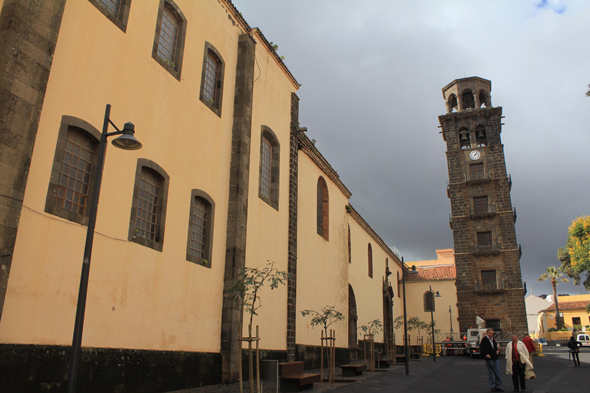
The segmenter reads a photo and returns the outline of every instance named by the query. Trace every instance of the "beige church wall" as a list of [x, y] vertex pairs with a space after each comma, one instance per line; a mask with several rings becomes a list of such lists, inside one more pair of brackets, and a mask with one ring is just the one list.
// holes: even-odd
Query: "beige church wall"
[[[333, 306], [347, 317], [348, 309], [347, 217], [345, 207], [349, 201], [341, 191], [317, 166], [304, 152], [299, 151], [298, 208], [298, 232], [297, 299], [296, 344], [320, 345], [321, 326], [310, 327], [311, 316], [302, 317], [301, 311], [308, 309], [319, 311], [326, 306]], [[317, 233], [317, 185], [320, 175], [324, 178], [327, 184], [329, 200], [329, 242]], [[341, 347], [348, 347], [348, 323], [346, 319], [329, 326], [336, 331], [336, 346]]]
[[[454, 280], [438, 280], [436, 281], [412, 282], [406, 282], [407, 306], [408, 307], [407, 314], [408, 319], [412, 317], [417, 317], [422, 321], [430, 324], [431, 320], [431, 312], [424, 312], [424, 294], [428, 292], [431, 285], [434, 292], [438, 291], [441, 297], [435, 297], [435, 309], [434, 313], [435, 329], [439, 329], [440, 333], [436, 337], [437, 341], [442, 338], [443, 339], [450, 334], [452, 316], [453, 333], [459, 333], [459, 325], [457, 319], [457, 303], [456, 288]], [[407, 332], [414, 344], [418, 334], [417, 330]], [[396, 333], [398, 341], [403, 339], [403, 330]], [[420, 333], [426, 341], [429, 334], [423, 331]], [[448, 312], [451, 305], [452, 315]], [[473, 322], [474, 327], [476, 327], [474, 320]]]
[[[144, 144], [141, 150], [124, 152], [108, 144], [94, 244], [83, 338], [83, 346], [219, 352], [221, 316], [234, 88], [239, 28], [233, 25], [218, 2], [176, 0], [188, 21], [181, 80], [175, 78], [151, 57], [159, 0], [134, 2], [125, 34], [87, 1], [67, 1], [55, 54], [31, 165], [0, 329], [0, 342], [70, 345], [72, 336], [86, 228], [44, 212], [45, 202], [62, 115], [76, 116], [101, 130], [106, 103], [112, 104], [111, 120], [121, 128], [126, 121], [135, 122], [137, 138]], [[137, 158], [146, 158], [159, 164], [170, 177], [163, 250], [159, 252], [127, 240]], [[204, 190], [216, 203], [211, 264], [209, 268], [185, 261], [191, 189]], [[199, 100], [205, 40], [214, 45], [225, 61], [224, 89], [221, 119]]]
[[[392, 272], [389, 278], [394, 294], [393, 320], [403, 312], [402, 302], [404, 297], [398, 297], [397, 282], [397, 274], [399, 270], [401, 278], [401, 269], [395, 261], [386, 253], [369, 233], [363, 228], [358, 223], [351, 215], [348, 220], [351, 231], [351, 262], [349, 268], [349, 280], [355, 294], [358, 319], [357, 324], [357, 340], [363, 339], [363, 334], [361, 327], [376, 319], [384, 323], [383, 306], [383, 295], [382, 291], [387, 259], [389, 260], [389, 267]], [[373, 278], [369, 277], [368, 262], [368, 243], [371, 243], [373, 260]], [[375, 336], [376, 342], [383, 342], [383, 332]]]
[[[256, 50], [257, 65], [254, 76], [252, 127], [250, 151], [250, 176], [248, 198], [248, 216], [246, 258], [246, 267], [263, 269], [269, 261], [275, 262], [275, 267], [281, 271], [288, 271], [289, 178], [290, 158], [291, 93], [296, 91], [294, 86], [286, 77], [259, 38], [255, 37], [257, 43]], [[282, 285], [272, 291], [268, 283], [261, 290], [260, 295], [263, 305], [257, 312], [252, 324], [260, 326], [261, 347], [267, 349], [286, 350], [287, 296], [287, 285]], [[259, 197], [261, 135], [263, 126], [270, 128], [278, 139], [280, 152], [279, 198], [278, 211]], [[247, 327], [251, 314], [244, 312], [243, 334], [247, 336]]]

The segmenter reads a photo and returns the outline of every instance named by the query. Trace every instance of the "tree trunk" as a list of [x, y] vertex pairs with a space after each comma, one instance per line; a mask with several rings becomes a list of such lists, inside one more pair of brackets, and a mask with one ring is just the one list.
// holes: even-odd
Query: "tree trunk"
[[556, 281], [557, 280], [553, 279], [551, 281], [553, 289], [554, 300], [556, 316], [555, 315], [557, 328], [559, 331], [562, 327], [561, 319], [559, 311], [558, 301], [556, 287]]

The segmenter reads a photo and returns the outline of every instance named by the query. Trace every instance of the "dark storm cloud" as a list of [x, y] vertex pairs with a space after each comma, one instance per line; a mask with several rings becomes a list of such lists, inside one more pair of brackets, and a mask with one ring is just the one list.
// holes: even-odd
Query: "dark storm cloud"
[[[535, 282], [548, 265], [557, 265], [556, 250], [565, 244], [569, 223], [578, 216], [590, 214], [590, 185], [586, 160], [590, 139], [590, 99], [584, 96], [590, 77], [590, 54], [578, 43], [585, 35], [590, 6], [587, 1], [497, 1], [491, 2], [441, 1], [265, 0], [233, 0], [251, 26], [258, 26], [268, 38], [279, 45], [279, 53], [302, 86], [299, 92], [301, 125], [308, 127], [308, 135], [336, 170], [352, 193], [351, 203], [388, 244], [398, 248], [406, 260], [434, 259], [436, 249], [453, 247], [452, 233], [448, 224], [450, 205], [446, 195], [446, 145], [439, 133], [438, 118], [445, 110], [441, 89], [452, 80], [477, 75], [492, 81], [492, 105], [503, 107], [504, 121], [502, 140], [505, 150], [507, 170], [513, 178], [512, 201], [517, 210], [516, 236], [524, 251], [521, 261], [523, 278], [536, 294], [550, 293], [549, 284]], [[562, 284], [560, 292], [582, 292], [582, 288]]]

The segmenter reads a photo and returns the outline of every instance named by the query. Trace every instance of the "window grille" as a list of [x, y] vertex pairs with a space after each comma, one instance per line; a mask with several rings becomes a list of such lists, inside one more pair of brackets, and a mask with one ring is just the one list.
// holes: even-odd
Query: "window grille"
[[216, 91], [217, 83], [219, 79], [219, 61], [213, 53], [210, 50], [207, 55], [205, 67], [205, 74], [203, 88], [203, 95], [206, 101], [213, 103], [217, 103], [217, 96]]
[[144, 167], [142, 170], [139, 190], [137, 212], [136, 223], [137, 235], [145, 238], [149, 240], [156, 240], [156, 231], [159, 195], [161, 185], [161, 181], [153, 171]]
[[121, 0], [98, 0], [100, 4], [110, 12], [114, 17], [118, 18], [120, 10], [121, 2]]
[[59, 182], [57, 189], [56, 202], [58, 206], [78, 214], [86, 215], [86, 208], [95, 146], [90, 139], [86, 137], [83, 133], [72, 128], [70, 128], [67, 133], [66, 144]]
[[434, 312], [434, 294], [429, 291], [424, 294], [424, 311], [427, 312]]
[[484, 172], [483, 163], [478, 163], [480, 164], [474, 164], [470, 165], [470, 170], [471, 180], [484, 179]]
[[171, 67], [175, 68], [175, 64], [178, 34], [179, 30], [179, 22], [172, 11], [168, 7], [164, 7], [157, 52], [159, 57], [166, 62], [168, 62]]
[[189, 232], [189, 254], [199, 258], [206, 259], [207, 253], [207, 238], [209, 235], [207, 232], [207, 226], [209, 218], [209, 208], [207, 203], [198, 197], [193, 199], [193, 204], [191, 208], [191, 218]]
[[488, 290], [492, 289], [497, 289], [496, 272], [495, 270], [491, 270], [487, 271], [483, 271], [481, 272], [482, 278], [482, 285], [484, 289], [488, 289]]
[[268, 139], [262, 137], [261, 162], [261, 168], [260, 191], [262, 196], [270, 200], [271, 196], [271, 181], [272, 159], [272, 146]]
[[483, 196], [481, 197], [476, 197], [473, 199], [474, 203], [474, 210], [476, 214], [479, 213], [487, 213], [488, 211], [488, 200], [487, 196]]
[[324, 217], [323, 200], [323, 188], [320, 182], [318, 180], [317, 189], [317, 233], [323, 236], [324, 220], [323, 222]]
[[492, 235], [491, 231], [487, 231], [489, 232], [478, 232], [477, 235], [478, 246], [479, 250], [480, 250], [484, 251], [492, 248]]

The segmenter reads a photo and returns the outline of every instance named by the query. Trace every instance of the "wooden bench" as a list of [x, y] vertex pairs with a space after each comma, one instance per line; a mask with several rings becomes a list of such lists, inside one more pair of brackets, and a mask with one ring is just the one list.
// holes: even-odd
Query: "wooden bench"
[[314, 382], [321, 382], [320, 378], [320, 374], [314, 374], [304, 373], [304, 365], [302, 361], [297, 362], [279, 363], [280, 387], [280, 392], [297, 392], [303, 390], [312, 388]]
[[338, 366], [342, 368], [342, 376], [345, 377], [354, 377], [360, 375], [362, 375], [362, 372], [366, 370], [366, 365], [364, 364], [346, 364], [348, 365], [344, 365]]

